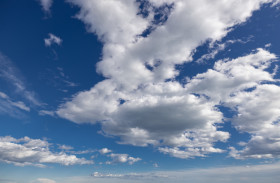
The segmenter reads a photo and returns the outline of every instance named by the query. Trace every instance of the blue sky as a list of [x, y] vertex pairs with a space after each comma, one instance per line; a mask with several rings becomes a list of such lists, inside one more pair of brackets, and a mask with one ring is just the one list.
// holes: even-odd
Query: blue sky
[[42, 0], [17, 1], [12, 0], [0, 1], [0, 178], [0, 182], [51, 183], [74, 182], [148, 182], [229, 182], [274, 182], [279, 179], [280, 135], [279, 58], [280, 38], [278, 34], [280, 27], [279, 0], [214, 1], [200, 0], [195, 1], [173, 0], [108, 0], [104, 1], [92, 0], [70, 0], [64, 1]]

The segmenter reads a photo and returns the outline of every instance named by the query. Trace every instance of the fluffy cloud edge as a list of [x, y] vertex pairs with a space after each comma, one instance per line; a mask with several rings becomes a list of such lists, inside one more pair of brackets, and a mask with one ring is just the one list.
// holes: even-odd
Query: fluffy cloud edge
[[28, 137], [17, 139], [10, 136], [6, 136], [4, 137], [0, 137], [0, 161], [10, 164], [13, 164], [17, 166], [31, 166], [46, 167], [46, 164], [50, 163], [54, 163], [68, 166], [69, 165], [74, 165], [81, 164], [79, 165], [93, 164], [93, 160], [87, 160], [83, 158], [78, 158], [74, 155], [69, 155], [64, 152], [52, 152], [49, 148], [51, 144], [45, 140], [37, 139], [32, 139]]
[[[211, 96], [211, 100], [206, 99], [210, 94], [201, 89], [197, 90], [188, 85], [196, 85], [195, 81], [203, 80], [204, 74], [209, 77], [213, 74], [226, 80], [228, 79], [226, 66], [232, 67], [232, 73], [246, 69], [253, 70], [255, 75], [245, 81], [237, 77], [232, 79], [233, 85], [237, 83], [239, 91], [257, 85], [262, 81], [273, 81], [273, 75], [263, 70], [274, 55], [262, 49], [258, 49], [256, 54], [251, 53], [247, 56], [228, 61], [224, 60], [216, 62], [214, 70], [209, 70], [213, 73], [202, 73], [196, 77], [184, 88], [172, 80], [179, 72], [173, 69], [175, 64], [180, 64], [191, 60], [185, 57], [203, 42], [210, 39], [214, 41], [222, 39], [231, 29], [227, 29], [246, 21], [250, 16], [264, 4], [274, 2], [270, 0], [249, 1], [245, 3], [225, 2], [215, 1], [213, 5], [201, 0], [195, 3], [180, 1], [162, 1], [158, 3], [174, 3], [174, 6], [166, 22], [158, 27], [146, 37], [136, 37], [150, 25], [150, 20], [137, 15], [137, 4], [131, 2], [127, 5], [122, 2], [114, 1], [114, 3], [119, 3], [114, 11], [109, 12], [113, 19], [107, 19], [104, 13], [112, 4], [96, 1], [78, 1], [72, 0], [71, 3], [79, 6], [81, 10], [77, 17], [89, 27], [88, 31], [97, 34], [104, 43], [102, 60], [97, 64], [98, 72], [109, 78], [97, 84], [88, 91], [79, 92], [69, 101], [61, 105], [56, 112], [61, 117], [77, 123], [101, 123], [103, 131], [108, 134], [121, 137], [120, 143], [142, 146], [153, 145], [164, 145], [170, 147], [160, 147], [159, 150], [177, 157], [186, 158], [205, 155], [212, 152], [220, 153], [224, 151], [214, 147], [215, 142], [220, 141], [224, 142], [229, 138], [229, 134], [218, 130], [214, 124], [223, 122], [223, 116], [215, 106], [225, 101], [228, 96]], [[176, 129], [168, 128], [168, 122], [157, 118], [176, 105], [182, 103], [178, 101], [187, 101], [188, 105], [196, 106], [197, 111], [203, 111], [198, 114], [188, 108], [183, 108], [195, 117], [181, 131]], [[202, 16], [195, 16], [197, 12], [189, 15], [187, 11], [183, 11], [185, 7], [190, 7], [204, 10]], [[160, 133], [165, 132], [163, 128], [159, 133], [153, 121], [158, 121], [165, 125], [167, 130], [165, 135]], [[211, 116], [198, 126], [203, 130], [198, 130], [191, 124], [199, 124], [191, 122], [200, 119], [204, 119], [205, 116]], [[254, 59], [255, 55], [258, 65], [250, 62], [243, 64], [237, 59]], [[119, 8], [131, 9], [120, 15], [114, 16]], [[191, 30], [189, 37], [181, 36], [186, 34], [186, 30]], [[178, 123], [180, 128], [180, 117], [172, 120]], [[148, 118], [153, 119], [151, 123], [145, 122]], [[103, 23], [98, 22], [97, 17], [101, 17]], [[193, 95], [190, 91], [194, 93], [203, 94], [199, 96]], [[228, 92], [233, 93], [231, 85]], [[147, 114], [145, 119], [141, 112]], [[178, 23], [179, 19], [186, 24]], [[174, 109], [186, 107], [182, 105]], [[128, 22], [135, 22], [134, 26]], [[171, 82], [164, 81], [171, 78]], [[180, 113], [173, 113], [178, 117]], [[198, 134], [207, 134], [202, 137]], [[228, 11], [224, 16], [224, 10]], [[196, 19], [203, 17], [201, 21]], [[158, 144], [163, 140], [164, 144]], [[120, 33], [119, 37], [114, 35]], [[160, 138], [166, 136], [165, 140]], [[210, 12], [215, 10], [215, 14]], [[186, 93], [190, 94], [183, 97]], [[126, 62], [129, 58], [130, 62]]]

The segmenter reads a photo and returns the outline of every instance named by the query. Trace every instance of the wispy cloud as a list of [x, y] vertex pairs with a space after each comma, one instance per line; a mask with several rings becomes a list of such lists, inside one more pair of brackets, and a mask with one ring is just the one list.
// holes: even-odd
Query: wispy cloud
[[76, 87], [80, 85], [76, 83], [72, 81], [72, 80], [65, 70], [61, 67], [57, 67], [55, 68], [50, 69], [46, 69], [46, 72], [42, 73], [41, 74], [41, 79], [45, 82], [52, 87], [57, 89], [59, 91], [66, 93], [70, 90], [75, 88]]
[[22, 117], [24, 111], [29, 112], [30, 110], [30, 108], [25, 104], [21, 101], [12, 101], [9, 96], [8, 96], [4, 93], [0, 91], [0, 113], [4, 113], [14, 117]]
[[54, 117], [55, 116], [55, 112], [53, 111], [44, 110], [40, 110], [38, 114], [42, 116], [45, 116], [46, 115]]
[[224, 50], [231, 44], [239, 43], [244, 44], [248, 43], [252, 38], [252, 36], [247, 37], [249, 38], [244, 39], [228, 40], [222, 43], [218, 41], [214, 42], [210, 42], [209, 49], [209, 53], [203, 55], [198, 59], [195, 61], [200, 63], [202, 62], [209, 61], [207, 60], [213, 59], [215, 58], [217, 54]]
[[44, 10], [45, 13], [50, 13], [50, 9], [53, 3], [53, 0], [37, 0], [39, 1], [41, 5], [43, 10]]
[[48, 34], [49, 37], [44, 39], [45, 46], [48, 47], [49, 47], [55, 44], [57, 45], [61, 45], [62, 43], [62, 39], [59, 37], [51, 33]]
[[[22, 76], [20, 72], [17, 68], [7, 57], [0, 53], [0, 79], [2, 79], [2, 81], [7, 83], [6, 87], [7, 86], [11, 86], [12, 90], [8, 90], [8, 87], [3, 88], [0, 86], [1, 91], [0, 100], [1, 105], [3, 106], [5, 105], [7, 109], [10, 108], [16, 108], [25, 111], [30, 111], [30, 107], [35, 106], [40, 106], [41, 104], [37, 98], [35, 92], [33, 91], [28, 90]], [[12, 96], [8, 96], [4, 91], [4, 90], [22, 98], [22, 101], [16, 101], [12, 99]]]

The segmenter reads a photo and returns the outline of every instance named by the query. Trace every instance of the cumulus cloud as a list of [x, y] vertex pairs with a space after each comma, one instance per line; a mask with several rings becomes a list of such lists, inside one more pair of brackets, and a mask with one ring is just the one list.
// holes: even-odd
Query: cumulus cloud
[[[176, 64], [181, 64], [192, 61], [192, 53], [196, 47], [207, 41], [214, 42], [222, 39], [234, 26], [244, 22], [252, 15], [253, 11], [258, 10], [262, 4], [272, 2], [268, 0], [252, 0], [237, 2], [233, 0], [225, 1], [216, 0], [211, 2], [206, 0], [190, 1], [174, 1], [170, 0], [150, 1], [151, 11], [168, 4], [172, 7], [164, 23], [155, 25], [152, 16], [144, 17], [139, 14], [139, 4], [133, 1], [108, 1], [86, 0], [82, 1], [70, 0], [70, 2], [80, 7], [80, 12], [75, 16], [86, 24], [89, 32], [95, 33], [104, 44], [102, 60], [97, 64], [97, 71], [107, 78], [93, 86], [90, 90], [77, 93], [73, 98], [60, 106], [56, 112], [60, 117], [68, 119], [78, 124], [85, 123], [101, 123], [103, 133], [120, 137], [119, 143], [140, 146], [154, 145], [162, 152], [181, 158], [188, 158], [198, 156], [204, 156], [210, 153], [220, 153], [225, 151], [215, 147], [215, 143], [219, 141], [225, 142], [229, 138], [230, 134], [217, 128], [217, 123], [223, 123], [223, 115], [216, 106], [224, 103], [228, 106], [234, 108], [230, 98], [231, 94], [257, 85], [262, 81], [273, 81], [272, 75], [265, 71], [276, 56], [261, 48], [253, 54], [233, 60], [222, 60], [217, 62], [214, 68], [191, 79], [185, 87], [174, 79], [180, 72], [174, 68]], [[145, 37], [140, 35], [152, 26], [155, 28]]]
[[[111, 150], [107, 148], [103, 148], [97, 151], [102, 155], [105, 155], [111, 159], [111, 161], [106, 161], [105, 164], [110, 164], [123, 163], [127, 163], [131, 165], [141, 160], [141, 158], [135, 158], [131, 156], [127, 155], [129, 154], [124, 154], [112, 153], [112, 150]], [[101, 164], [103, 164], [102, 161]]]
[[69, 155], [63, 152], [54, 152], [50, 151], [49, 146], [50, 148], [50, 143], [45, 140], [36, 139], [32, 139], [28, 137], [18, 139], [8, 136], [0, 137], [0, 161], [18, 166], [24, 166], [28, 165], [41, 167], [45, 167], [47, 163], [56, 163], [64, 165], [85, 164], [92, 164], [93, 162], [89, 160], [82, 158], [78, 158], [74, 155]]
[[210, 69], [206, 72], [198, 75], [191, 79], [187, 86], [189, 90], [198, 94], [205, 95], [217, 103], [230, 108], [237, 113], [231, 120], [233, 126], [239, 131], [248, 133], [252, 136], [248, 143], [241, 142], [245, 149], [237, 150], [233, 147], [229, 148], [231, 149], [230, 156], [240, 159], [249, 158], [274, 158], [279, 157], [280, 144], [279, 127], [279, 121], [280, 117], [279, 113], [280, 109], [278, 104], [280, 99], [278, 95], [280, 88], [277, 84], [278, 80], [274, 78], [274, 72], [270, 73], [267, 69], [271, 67], [271, 63], [277, 61], [276, 56], [263, 49], [257, 49], [256, 52], [236, 59], [216, 62], [214, 69]]
[[49, 47], [54, 44], [59, 45], [63, 44], [62, 43], [62, 39], [60, 37], [53, 35], [55, 34], [49, 33], [48, 35], [49, 37], [44, 39], [44, 42], [46, 47]]
[[103, 148], [98, 151], [102, 154], [106, 154], [112, 152], [110, 149], [106, 148]]
[[54, 0], [39, 0], [42, 7], [45, 13], [50, 13], [50, 9], [52, 5], [53, 1]]
[[[145, 146], [149, 144], [158, 145], [162, 145], [161, 142], [165, 145], [185, 147], [189, 149], [194, 148], [199, 148], [202, 154], [209, 152], [207, 149], [211, 147], [215, 141], [225, 141], [229, 136], [227, 132], [218, 131], [212, 124], [222, 122], [222, 114], [209, 102], [204, 98], [197, 97], [188, 93], [184, 88], [177, 83], [163, 83], [157, 86], [151, 85], [144, 88], [139, 93], [145, 92], [146, 96], [138, 98], [136, 93], [123, 96], [126, 102], [120, 105], [118, 96], [116, 104], [107, 102], [108, 107], [117, 110], [112, 112], [110, 116], [106, 116], [107, 110], [102, 108], [103, 102], [110, 99], [114, 95], [108, 95], [107, 99], [92, 95], [90, 96], [95, 98], [97, 103], [88, 102], [88, 95], [84, 96], [85, 92], [76, 97], [77, 103], [72, 102], [65, 104], [74, 109], [78, 105], [85, 105], [84, 109], [88, 109], [83, 118], [93, 123], [97, 120], [108, 119], [102, 123], [102, 128], [104, 133], [121, 137], [120, 143], [131, 144], [141, 146]], [[98, 111], [91, 112], [95, 105]], [[81, 118], [72, 120], [80, 123]], [[174, 112], [174, 115], [169, 115], [170, 110]], [[89, 92], [99, 94], [94, 90]], [[77, 100], [80, 97], [85, 100]], [[221, 152], [220, 150], [216, 149], [216, 152]], [[110, 87], [112, 85], [105, 85]], [[105, 89], [103, 91], [109, 91]]]
[[[233, 120], [233, 124], [241, 131], [251, 133], [252, 137], [242, 150], [237, 151], [235, 148], [231, 147], [231, 156], [239, 159], [250, 158], [276, 158], [280, 157], [280, 127], [279, 123], [280, 115], [280, 106], [279, 108], [280, 96], [279, 98], [280, 87], [275, 85], [269, 84], [265, 84], [256, 87], [252, 92], [240, 92], [236, 95], [234, 103], [237, 110], [238, 110], [238, 114]], [[245, 101], [247, 102], [241, 102], [241, 100]]]
[[119, 163], [127, 163], [131, 165], [141, 160], [141, 158], [136, 158], [132, 157], [127, 154], [118, 154], [112, 153], [107, 156], [113, 159], [111, 160], [113, 161], [107, 161], [106, 164]]
[[88, 25], [88, 31], [92, 32], [97, 34], [102, 41], [106, 43], [109, 42], [112, 44], [126, 44], [135, 41], [135, 36], [141, 34], [145, 30], [149, 23], [147, 22], [139, 16], [137, 15], [138, 7], [135, 1], [125, 0], [113, 0], [101, 1], [93, 0], [95, 1], [87, 0], [82, 1], [76, 0], [68, 0], [72, 3], [81, 7], [81, 12], [76, 16], [83, 21]]
[[207, 72], [199, 74], [192, 78], [186, 86], [191, 92], [198, 94], [202, 94], [210, 97], [212, 101], [215, 101], [215, 103], [224, 102], [228, 100], [232, 100], [231, 96], [237, 92], [245, 89], [257, 86], [261, 81], [274, 81], [273, 76], [269, 72], [265, 71], [270, 65], [270, 63], [276, 59], [275, 55], [263, 49], [257, 49], [255, 53], [249, 54], [245, 56], [230, 60], [221, 60], [216, 62], [213, 69], [209, 69]]

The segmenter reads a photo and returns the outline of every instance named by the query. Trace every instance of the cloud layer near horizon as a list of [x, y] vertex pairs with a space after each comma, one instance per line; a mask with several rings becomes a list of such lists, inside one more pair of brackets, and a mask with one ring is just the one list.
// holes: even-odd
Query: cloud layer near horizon
[[[274, 163], [270, 164], [264, 165], [240, 166], [222, 167], [218, 168], [202, 169], [187, 170], [175, 171], [162, 171], [146, 173], [115, 174], [95, 172], [90, 176], [78, 177], [72, 177], [56, 179], [56, 181], [53, 180], [49, 180], [54, 182], [61, 183], [65, 182], [74, 183], [92, 183], [90, 182], [109, 183], [113, 182], [118, 183], [140, 183], [138, 182], [153, 183], [157, 182], [166, 183], [172, 182], [176, 183], [189, 182], [204, 183], [210, 181], [217, 183], [233, 183], [237, 182], [242, 183], [252, 183], [250, 182], [259, 183], [267, 182], [274, 183], [278, 183], [280, 177], [279, 174], [280, 167], [279, 163]], [[43, 180], [47, 180], [49, 179], [41, 179]]]
[[69, 155], [63, 152], [52, 152], [50, 149], [51, 144], [45, 140], [36, 139], [32, 139], [28, 137], [18, 139], [8, 136], [0, 137], [0, 161], [18, 166], [25, 166], [29, 165], [32, 166], [45, 167], [47, 163], [55, 163], [64, 165], [85, 164], [93, 164], [93, 161], [82, 158], [78, 158], [74, 155]]

